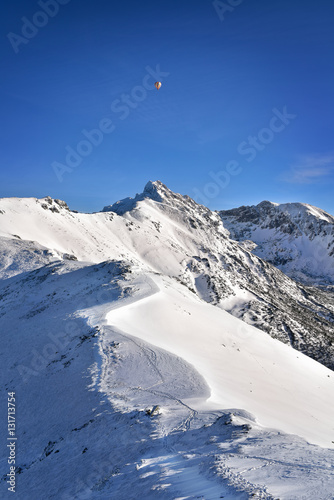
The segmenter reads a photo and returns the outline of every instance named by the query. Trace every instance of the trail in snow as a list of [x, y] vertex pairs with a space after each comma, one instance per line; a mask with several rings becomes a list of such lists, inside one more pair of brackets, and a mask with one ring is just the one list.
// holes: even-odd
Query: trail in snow
[[[134, 280], [132, 284], [135, 289], [139, 284], [139, 289], [130, 297], [119, 300], [108, 310], [108, 317], [115, 309], [125, 308], [134, 303], [138, 304], [161, 292], [160, 288], [154, 280], [149, 275], [145, 275], [138, 280]], [[168, 432], [186, 429], [189, 429], [190, 423], [198, 413], [197, 411], [192, 408], [182, 400], [177, 398], [173, 395], [163, 391], [153, 390], [151, 386], [146, 388], [140, 387], [136, 389], [169, 399], [185, 408], [189, 411], [189, 415], [179, 424]], [[154, 386], [164, 383], [164, 378], [158, 367], [156, 352], [146, 344], [145, 346], [141, 345], [132, 337], [126, 336], [132, 342], [143, 352], [149, 363], [160, 379]], [[103, 382], [105, 375], [108, 370], [109, 359], [109, 348], [105, 353], [106, 348], [103, 347], [104, 339], [102, 335], [100, 342], [100, 352], [104, 360], [103, 369], [101, 366], [101, 371], [99, 384], [102, 386], [106, 385]], [[89, 322], [92, 327], [92, 318], [90, 318]], [[106, 346], [109, 346], [108, 341]]]

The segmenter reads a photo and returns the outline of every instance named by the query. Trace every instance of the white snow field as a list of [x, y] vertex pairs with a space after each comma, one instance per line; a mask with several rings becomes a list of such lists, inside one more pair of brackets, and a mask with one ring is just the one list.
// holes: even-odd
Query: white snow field
[[[267, 427], [273, 427], [293, 434], [297, 434], [312, 443], [334, 449], [334, 407], [332, 399], [334, 392], [334, 377], [332, 371], [278, 341], [271, 338], [266, 334], [223, 311], [194, 297], [180, 285], [173, 286], [167, 278], [153, 277], [152, 295], [147, 296], [146, 290], [148, 281], [144, 281], [145, 292], [127, 305], [110, 311], [107, 315], [107, 321], [113, 326], [180, 357], [192, 365], [206, 381], [210, 389], [210, 397], [205, 403], [205, 408], [211, 409], [241, 407], [253, 413], [258, 423]], [[318, 421], [322, 422], [321, 426], [314, 425]]]
[[[230, 240], [217, 215], [207, 212], [217, 234], [184, 225], [185, 214], [169, 206], [161, 211], [159, 199], [142, 199], [126, 200], [117, 204], [118, 213], [77, 214], [52, 199], [0, 199], [0, 312], [1, 346], [0, 354], [2, 403], [0, 407], [1, 436], [0, 499], [13, 498], [7, 483], [7, 393], [15, 390], [17, 403], [16, 424], [17, 445], [15, 498], [19, 500], [135, 500], [139, 499], [186, 500], [199, 499], [334, 500], [334, 373], [325, 366], [282, 343], [203, 299], [207, 293], [202, 276], [197, 276], [197, 294], [179, 278], [186, 256], [209, 255], [202, 248], [204, 239], [214, 246], [215, 255], [233, 253], [239, 258], [249, 258], [247, 252]], [[249, 299], [249, 292], [231, 283], [234, 293], [224, 299], [230, 305]], [[283, 282], [297, 295], [298, 289], [291, 279]], [[259, 269], [259, 260], [250, 261], [250, 273]]]

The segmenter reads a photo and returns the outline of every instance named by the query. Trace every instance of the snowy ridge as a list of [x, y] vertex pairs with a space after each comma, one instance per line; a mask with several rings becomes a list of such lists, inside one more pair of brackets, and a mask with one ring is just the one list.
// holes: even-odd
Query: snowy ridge
[[[266, 428], [264, 424], [299, 433], [312, 442], [332, 447], [330, 440], [334, 432], [331, 400], [334, 378], [331, 371], [211, 305], [201, 301], [185, 287], [168, 278], [136, 270], [129, 264], [111, 261], [93, 265], [68, 261], [54, 264], [5, 280], [1, 288], [3, 337], [4, 345], [1, 356], [5, 389], [10, 390], [14, 387], [20, 398], [20, 408], [25, 417], [20, 423], [19, 498], [82, 499], [134, 499], [145, 495], [148, 499], [196, 498], [199, 494], [211, 500], [219, 498], [244, 499], [251, 497], [266, 499], [330, 498], [333, 484], [334, 451], [314, 446], [297, 436]], [[157, 404], [160, 408], [158, 417], [150, 418], [145, 412]], [[246, 408], [253, 405], [256, 412], [252, 417]], [[6, 464], [1, 465], [1, 477], [6, 473]]]
[[[175, 286], [170, 280], [156, 276], [150, 278], [150, 288], [147, 292], [147, 276], [142, 277], [143, 291], [136, 296], [124, 306], [113, 309], [107, 314], [107, 323], [182, 358], [197, 368], [210, 387], [210, 397], [204, 404], [210, 410], [220, 407], [239, 407], [246, 408], [257, 417], [258, 422], [268, 427], [278, 427], [286, 432], [298, 434], [303, 437], [322, 446], [334, 446], [327, 438], [334, 430], [334, 413], [331, 401], [327, 399], [334, 388], [332, 372], [319, 364], [314, 365], [309, 358], [272, 339], [264, 333], [213, 306], [195, 299], [181, 285]], [[323, 411], [326, 415], [327, 425], [322, 427], [323, 437], [319, 436], [320, 429], [313, 427], [314, 419], [323, 419]], [[306, 386], [310, 392], [306, 407]], [[316, 377], [323, 378], [323, 383], [314, 382]], [[294, 371], [294, 380], [290, 376], [290, 366]], [[205, 331], [205, 342], [202, 336]], [[326, 409], [322, 404], [326, 401]], [[142, 284], [137, 281], [137, 286]]]
[[[17, 467], [18, 499], [182, 499], [203, 498], [207, 500], [256, 498], [268, 500], [331, 499], [334, 488], [334, 417], [332, 401], [334, 377], [330, 369], [332, 358], [333, 301], [330, 292], [300, 285], [229, 238], [218, 213], [214, 213], [185, 196], [173, 193], [160, 182], [149, 182], [141, 196], [121, 202], [98, 214], [73, 213], [60, 199], [0, 199], [0, 239], [1, 249], [0, 316], [2, 336], [2, 386], [7, 391], [15, 390], [20, 406], [20, 450]], [[1, 460], [1, 497], [6, 497], [7, 462]], [[322, 365], [302, 352], [321, 360]]]

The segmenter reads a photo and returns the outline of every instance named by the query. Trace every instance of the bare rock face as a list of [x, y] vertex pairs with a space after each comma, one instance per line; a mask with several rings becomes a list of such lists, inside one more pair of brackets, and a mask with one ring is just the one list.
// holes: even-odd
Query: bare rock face
[[64, 209], [68, 211], [70, 211], [70, 210], [66, 202], [58, 199], [53, 199], [49, 196], [46, 197], [40, 200], [37, 200], [37, 202], [41, 203], [42, 208], [46, 210], [49, 210], [55, 213], [59, 213], [60, 209]]

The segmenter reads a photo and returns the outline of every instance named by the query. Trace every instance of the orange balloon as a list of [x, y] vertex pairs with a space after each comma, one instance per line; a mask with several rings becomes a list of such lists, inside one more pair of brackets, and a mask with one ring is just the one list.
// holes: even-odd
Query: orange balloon
[[159, 90], [162, 84], [160, 83], [162, 82], [155, 82], [155, 84], [154, 84], [157, 89]]

